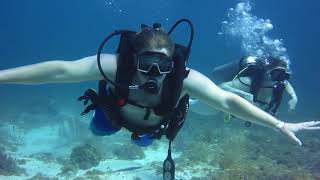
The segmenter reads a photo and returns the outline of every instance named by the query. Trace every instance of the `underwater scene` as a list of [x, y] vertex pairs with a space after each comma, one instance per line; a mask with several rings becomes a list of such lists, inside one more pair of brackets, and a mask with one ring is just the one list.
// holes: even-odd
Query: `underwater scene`
[[[0, 180], [181, 180], [320, 180], [320, 133], [319, 128], [303, 124], [287, 133], [282, 129], [290, 124], [320, 120], [320, 80], [319, 46], [320, 38], [320, 2], [313, 0], [217, 0], [213, 1], [177, 0], [104, 0], [86, 1], [82, 0], [54, 1], [32, 0], [27, 1], [9, 0], [0, 0]], [[102, 43], [110, 34], [119, 30], [128, 30], [136, 33], [148, 29], [162, 29], [170, 34], [176, 48], [181, 44], [190, 47], [181, 50], [186, 60], [187, 67], [196, 70], [211, 80], [220, 88], [235, 94], [270, 114], [264, 117], [280, 119], [273, 128], [262, 123], [255, 123], [245, 118], [238, 118], [229, 111], [223, 111], [223, 105], [209, 106], [210, 102], [200, 96], [192, 96], [184, 102], [185, 96], [178, 101], [174, 101], [174, 106], [170, 111], [171, 118], [178, 109], [177, 121], [170, 120], [152, 131], [148, 129], [145, 134], [140, 134], [146, 129], [134, 131], [127, 129], [135, 129], [130, 123], [106, 122], [110, 118], [117, 117], [117, 113], [105, 114], [111, 111], [98, 110], [100, 106], [88, 107], [92, 104], [99, 103], [101, 99], [88, 99], [89, 95], [97, 95], [99, 81], [89, 75], [85, 78], [50, 82], [39, 78], [35, 81], [28, 81], [28, 77], [36, 76], [36, 72], [28, 69], [29, 65], [50, 61], [73, 61], [88, 57], [102, 54], [101, 58], [107, 57], [103, 53], [115, 54], [119, 52], [120, 37], [112, 37], [106, 44]], [[135, 71], [168, 75], [176, 74], [183, 65], [176, 65], [160, 51], [154, 60], [147, 55], [139, 55]], [[147, 122], [149, 117], [154, 118], [155, 110], [143, 105], [142, 121]], [[168, 89], [168, 93], [182, 92], [178, 79]], [[149, 89], [166, 87], [157, 84], [156, 80], [150, 80], [144, 85]], [[50, 75], [50, 65], [39, 65], [39, 73]], [[88, 66], [79, 64], [73, 67], [75, 74], [81, 73], [83, 68]], [[259, 70], [264, 71], [257, 81], [249, 75]], [[117, 107], [122, 107], [123, 103], [129, 99], [116, 99]], [[130, 84], [129, 90], [140, 89], [145, 87]], [[201, 88], [191, 85], [195, 89], [210, 90], [216, 85]], [[142, 64], [145, 57], [154, 61], [150, 64]], [[105, 105], [113, 112], [124, 111]], [[180, 94], [171, 96], [167, 95], [167, 99], [179, 98]], [[107, 119], [97, 120], [101, 115]], [[239, 108], [241, 112], [248, 112], [243, 108]], [[302, 143], [300, 146], [296, 144], [300, 139]], [[174, 26], [182, 18], [183, 22]], [[59, 74], [51, 77], [59, 79]], [[255, 90], [254, 81], [259, 87]], [[142, 89], [149, 93], [154, 91]], [[109, 101], [106, 97], [102, 103]], [[252, 67], [260, 67], [250, 71]], [[194, 74], [190, 71], [188, 77]], [[294, 132], [299, 139], [294, 138]], [[26, 69], [15, 68], [22, 66]], [[196, 81], [192, 84], [202, 83]]]

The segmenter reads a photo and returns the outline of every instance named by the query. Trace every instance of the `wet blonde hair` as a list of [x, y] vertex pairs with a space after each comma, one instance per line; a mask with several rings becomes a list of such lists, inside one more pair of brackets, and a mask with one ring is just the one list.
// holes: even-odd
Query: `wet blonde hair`
[[167, 33], [163, 30], [159, 28], [154, 28], [146, 27], [148, 28], [144, 28], [141, 32], [137, 33], [135, 40], [135, 49], [137, 53], [139, 53], [147, 51], [151, 51], [155, 49], [161, 49], [165, 48], [168, 52], [167, 56], [172, 57], [174, 53], [174, 43]]

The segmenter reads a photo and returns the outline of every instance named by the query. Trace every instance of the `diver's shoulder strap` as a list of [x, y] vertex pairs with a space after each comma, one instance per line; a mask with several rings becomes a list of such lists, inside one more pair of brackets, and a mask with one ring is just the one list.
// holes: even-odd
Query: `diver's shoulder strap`
[[179, 44], [175, 44], [175, 48], [173, 57], [174, 61], [174, 68], [172, 72], [166, 76], [163, 86], [163, 91], [161, 95], [161, 104], [155, 108], [154, 109], [155, 113], [158, 115], [164, 115], [169, 114], [174, 110], [176, 105], [179, 100], [183, 85], [183, 80], [187, 77], [189, 72], [186, 68], [186, 64], [188, 57], [188, 52], [187, 48]]
[[129, 91], [128, 87], [130, 82], [132, 81], [133, 75], [135, 71], [134, 66], [134, 50], [135, 52], [134, 45], [134, 40], [137, 32], [129, 31], [127, 33], [121, 34], [120, 39], [120, 40], [117, 51], [118, 56], [117, 67], [115, 82], [121, 85], [122, 86], [116, 87], [115, 91], [117, 95], [125, 99], [127, 99]]

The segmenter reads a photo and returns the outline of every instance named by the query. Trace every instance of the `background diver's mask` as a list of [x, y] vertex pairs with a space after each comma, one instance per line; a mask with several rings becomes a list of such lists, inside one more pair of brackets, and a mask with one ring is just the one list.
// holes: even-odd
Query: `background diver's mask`
[[154, 77], [161, 75], [167, 74], [171, 73], [171, 72], [173, 68], [173, 60], [168, 56], [163, 53], [157, 52], [152, 52], [148, 51], [138, 55], [137, 58], [137, 62], [136, 66], [138, 71], [149, 76], [150, 78], [145, 82], [141, 85], [139, 85], [139, 89], [141, 89], [147, 92], [152, 94], [156, 94], [158, 93], [160, 88], [160, 84]]
[[280, 81], [289, 80], [291, 75], [289, 72], [287, 72], [285, 68], [278, 67], [278, 68], [271, 69], [269, 72], [271, 77], [271, 80], [274, 81]]

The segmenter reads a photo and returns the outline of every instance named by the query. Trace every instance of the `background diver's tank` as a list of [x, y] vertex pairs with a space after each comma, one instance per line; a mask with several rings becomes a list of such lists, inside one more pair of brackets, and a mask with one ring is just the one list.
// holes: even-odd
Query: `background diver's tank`
[[211, 77], [214, 83], [219, 84], [230, 81], [232, 81], [234, 77], [238, 74], [239, 70], [239, 60], [235, 61], [233, 61], [229, 63], [219, 66], [213, 69], [211, 75], [212, 75]]

